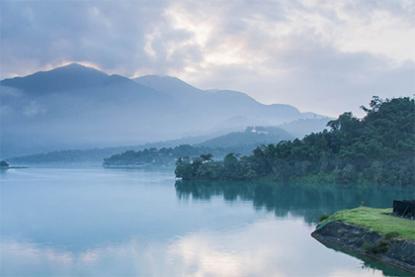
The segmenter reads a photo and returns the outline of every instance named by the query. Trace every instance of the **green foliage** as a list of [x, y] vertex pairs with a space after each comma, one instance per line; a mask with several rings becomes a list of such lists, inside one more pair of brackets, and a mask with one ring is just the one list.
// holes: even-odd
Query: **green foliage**
[[218, 137], [212, 138], [200, 144], [203, 146], [214, 148], [220, 147], [225, 148], [236, 150], [236, 149], [241, 150], [246, 153], [250, 152], [258, 145], [278, 142], [282, 140], [286, 140], [293, 139], [292, 135], [286, 131], [280, 128], [276, 127], [269, 127], [258, 126], [254, 127], [247, 127], [244, 131], [240, 132], [232, 132]]
[[223, 174], [223, 166], [221, 162], [214, 161], [211, 159], [212, 155], [210, 154], [203, 154], [199, 157], [194, 159], [184, 158], [179, 158], [176, 163], [176, 167], [175, 171], [176, 177], [186, 180], [197, 178], [206, 179], [219, 179]]
[[319, 219], [319, 222], [321, 222], [327, 219], [328, 217], [329, 219], [329, 215], [321, 215]]
[[363, 207], [352, 209], [339, 211], [332, 215], [322, 220], [319, 225], [318, 228], [332, 221], [340, 221], [367, 229], [381, 235], [381, 239], [374, 244], [365, 243], [364, 248], [367, 253], [376, 255], [387, 252], [393, 239], [400, 239], [415, 240], [415, 221], [394, 216], [391, 209], [379, 209]]
[[[289, 181], [303, 179], [314, 179], [318, 176], [328, 176], [337, 183], [342, 184], [368, 183], [373, 184], [408, 185], [415, 185], [415, 102], [413, 98], [406, 97], [382, 100], [378, 97], [373, 97], [369, 107], [361, 107], [367, 113], [363, 119], [356, 118], [350, 113], [344, 113], [335, 120], [328, 122], [330, 129], [319, 133], [313, 133], [302, 138], [257, 147], [250, 156], [237, 157], [231, 154], [225, 157], [222, 167], [215, 165], [220, 172], [211, 175], [216, 179], [244, 179], [259, 178], [268, 176], [280, 181]], [[207, 175], [200, 176], [196, 173], [192, 178], [197, 179], [204, 179]]]
[[332, 215], [322, 222], [321, 225], [331, 221], [341, 221], [358, 226], [364, 227], [383, 235], [385, 239], [399, 238], [415, 240], [415, 221], [398, 217], [392, 215], [392, 209], [379, 209], [364, 207], [340, 211]]
[[386, 234], [385, 237], [386, 240], [390, 240], [394, 238], [399, 237], [399, 233], [397, 232], [390, 232]]
[[[139, 151], [134, 151], [130, 150], [120, 154], [115, 154], [108, 158], [104, 159], [104, 166], [141, 166], [150, 165], [165, 166], [174, 165], [178, 159], [184, 157], [198, 157], [204, 162], [212, 160], [213, 156], [210, 152], [212, 152], [216, 155], [223, 156], [225, 150], [221, 149], [213, 149], [201, 146], [182, 145], [169, 148], [164, 147], [159, 149], [155, 148], [149, 148]], [[189, 158], [185, 161], [190, 162]]]

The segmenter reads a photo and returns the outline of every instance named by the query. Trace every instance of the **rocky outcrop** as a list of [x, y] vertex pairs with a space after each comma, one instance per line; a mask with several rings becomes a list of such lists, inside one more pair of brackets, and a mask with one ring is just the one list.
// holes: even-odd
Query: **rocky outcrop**
[[328, 247], [343, 251], [371, 257], [384, 263], [395, 266], [412, 273], [415, 274], [415, 241], [396, 238], [396, 234], [392, 233], [384, 236], [364, 228], [339, 221], [333, 221], [320, 225], [312, 234], [313, 237]]

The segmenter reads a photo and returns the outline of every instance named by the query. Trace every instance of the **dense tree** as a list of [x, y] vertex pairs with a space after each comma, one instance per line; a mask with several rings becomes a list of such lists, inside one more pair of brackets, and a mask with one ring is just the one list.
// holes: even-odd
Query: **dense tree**
[[[323, 179], [345, 184], [358, 183], [364, 182], [369, 183], [399, 185], [415, 185], [415, 103], [413, 98], [405, 97], [384, 100], [374, 96], [368, 107], [361, 107], [366, 113], [365, 118], [359, 119], [348, 113], [344, 113], [328, 123], [329, 130], [308, 135], [301, 140], [283, 141], [276, 144], [264, 145], [255, 149], [251, 155], [239, 158], [232, 154], [227, 155], [221, 165], [216, 162], [213, 167], [219, 171], [200, 175], [195, 172], [189, 179], [201, 178], [222, 179], [246, 179], [270, 176], [281, 181], [318, 177]], [[214, 165], [209, 163], [207, 167]]]
[[176, 147], [168, 148], [163, 147], [159, 149], [155, 148], [149, 148], [139, 151], [129, 151], [119, 154], [112, 155], [111, 157], [104, 159], [104, 166], [148, 166], [146, 165], [165, 166], [173, 165], [180, 157], [189, 157], [193, 158], [197, 157], [202, 162], [207, 162], [212, 160], [213, 156], [210, 152], [213, 152], [215, 155], [223, 157], [227, 151], [223, 149], [216, 148], [214, 149], [202, 146], [180, 145]]

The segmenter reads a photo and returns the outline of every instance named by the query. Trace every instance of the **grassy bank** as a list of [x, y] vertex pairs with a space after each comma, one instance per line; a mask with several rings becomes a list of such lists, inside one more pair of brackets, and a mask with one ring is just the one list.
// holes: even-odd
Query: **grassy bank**
[[353, 209], [340, 211], [323, 220], [319, 225], [322, 226], [332, 221], [340, 221], [365, 228], [369, 229], [387, 237], [394, 237], [411, 240], [415, 240], [415, 220], [405, 219], [391, 215], [393, 209], [379, 209], [363, 207]]

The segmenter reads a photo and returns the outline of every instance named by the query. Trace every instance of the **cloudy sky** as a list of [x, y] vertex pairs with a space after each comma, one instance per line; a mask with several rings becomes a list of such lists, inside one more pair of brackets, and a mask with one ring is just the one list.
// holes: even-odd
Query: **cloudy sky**
[[108, 1], [2, 1], [0, 3], [1, 16], [0, 21], [1, 34], [0, 55], [1, 61], [0, 78], [5, 78], [51, 68], [73, 61], [81, 62], [95, 66], [110, 73], [122, 74], [130, 77], [148, 74], [174, 75], [200, 88], [221, 88], [242, 90], [263, 103], [286, 103], [294, 105], [302, 110], [334, 115], [344, 111], [358, 112], [360, 105], [368, 102], [372, 95], [378, 95], [383, 97], [408, 96], [415, 94], [415, 0], [352, 1], [285, 0], [277, 1]]

